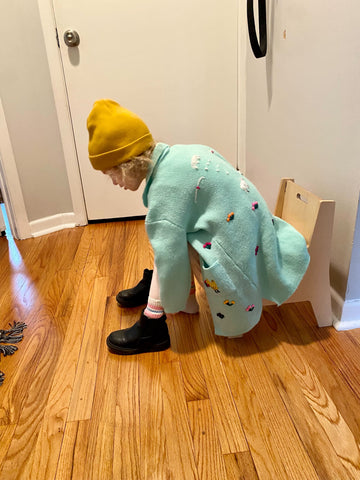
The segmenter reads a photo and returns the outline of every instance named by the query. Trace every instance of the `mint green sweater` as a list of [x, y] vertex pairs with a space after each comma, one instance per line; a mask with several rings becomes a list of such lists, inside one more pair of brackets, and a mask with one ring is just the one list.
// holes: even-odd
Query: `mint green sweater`
[[143, 198], [144, 204], [148, 209], [146, 228], [153, 249], [159, 276], [161, 301], [167, 313], [174, 313], [185, 308], [190, 288], [191, 271], [188, 253], [188, 242], [199, 253], [204, 283], [214, 323], [216, 334], [228, 336], [239, 335], [248, 331], [259, 321], [262, 310], [262, 297], [280, 304], [295, 291], [308, 266], [309, 258], [304, 238], [289, 224], [271, 214], [264, 200], [252, 183], [238, 172], [220, 155], [210, 147], [199, 145], [169, 145], [158, 143], [153, 153], [154, 167], [147, 177]]

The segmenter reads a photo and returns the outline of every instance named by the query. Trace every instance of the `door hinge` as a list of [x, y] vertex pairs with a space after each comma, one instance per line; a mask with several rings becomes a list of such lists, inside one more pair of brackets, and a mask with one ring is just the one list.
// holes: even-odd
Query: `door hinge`
[[55, 28], [56, 34], [56, 39], [58, 47], [59, 49], [60, 47], [58, 32], [57, 28]]

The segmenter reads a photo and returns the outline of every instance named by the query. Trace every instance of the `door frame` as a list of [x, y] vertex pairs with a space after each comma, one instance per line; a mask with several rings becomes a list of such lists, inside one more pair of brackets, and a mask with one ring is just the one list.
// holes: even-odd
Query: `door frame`
[[0, 187], [2, 194], [12, 235], [17, 239], [24, 239], [32, 236], [19, 177], [13, 150], [1, 98], [0, 99]]
[[82, 225], [86, 225], [88, 221], [79, 167], [76, 147], [66, 86], [60, 50], [57, 43], [57, 33], [56, 24], [52, 0], [37, 0], [49, 68], [51, 81], [59, 127], [70, 191], [75, 219], [75, 224]]
[[[78, 224], [85, 225], [88, 221], [81, 179], [74, 135], [71, 118], [70, 107], [67, 94], [65, 79], [60, 50], [56, 38], [57, 32], [55, 15], [52, 0], [37, 0], [50, 73], [51, 80], [65, 160], [75, 217]], [[238, 149], [237, 168], [245, 174], [246, 164], [246, 78], [246, 32], [245, 21], [246, 15], [245, 2], [238, 0], [238, 84], [237, 109]]]

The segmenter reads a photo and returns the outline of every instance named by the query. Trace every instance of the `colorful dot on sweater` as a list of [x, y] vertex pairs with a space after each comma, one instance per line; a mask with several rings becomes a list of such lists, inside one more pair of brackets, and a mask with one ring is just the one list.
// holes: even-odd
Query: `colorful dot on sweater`
[[227, 218], [227, 222], [229, 222], [234, 219], [234, 212], [232, 212], [228, 214]]
[[259, 246], [256, 246], [255, 251], [255, 256], [257, 256], [259, 251]]
[[194, 155], [191, 160], [191, 167], [194, 169], [198, 170], [198, 166], [200, 162], [200, 156], [196, 155]]
[[213, 280], [209, 281], [208, 279], [205, 279], [204, 282], [207, 288], [212, 288], [215, 293], [220, 293], [220, 291], [217, 286], [216, 282]]
[[240, 183], [240, 187], [243, 191], [248, 192], [249, 192], [249, 186], [245, 180], [243, 178]]
[[246, 311], [249, 312], [253, 311], [255, 307], [255, 305], [253, 304], [248, 306], [247, 305]]
[[211, 244], [212, 246], [211, 242], [207, 242], [203, 244], [203, 248], [210, 249], [211, 249]]
[[258, 206], [258, 202], [253, 202], [252, 205], [252, 210], [254, 210], [258, 209], [259, 205]]
[[224, 304], [230, 306], [232, 306], [236, 303], [233, 301], [226, 300], [225, 299]]

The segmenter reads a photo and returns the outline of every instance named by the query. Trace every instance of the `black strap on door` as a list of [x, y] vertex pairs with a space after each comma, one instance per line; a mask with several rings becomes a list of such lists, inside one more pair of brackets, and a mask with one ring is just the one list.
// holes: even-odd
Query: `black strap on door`
[[260, 43], [258, 40], [256, 29], [255, 27], [254, 12], [253, 4], [254, 0], [247, 0], [247, 14], [249, 37], [251, 46], [254, 54], [256, 58], [260, 58], [266, 56], [267, 46], [267, 39], [266, 16], [266, 0], [258, 0], [258, 9], [259, 25]]

